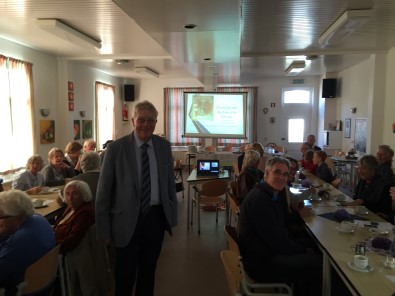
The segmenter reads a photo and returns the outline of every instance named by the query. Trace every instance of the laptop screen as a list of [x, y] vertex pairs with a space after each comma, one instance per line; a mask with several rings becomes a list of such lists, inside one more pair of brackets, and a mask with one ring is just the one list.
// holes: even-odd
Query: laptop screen
[[219, 174], [219, 160], [197, 160], [197, 176], [218, 176]]

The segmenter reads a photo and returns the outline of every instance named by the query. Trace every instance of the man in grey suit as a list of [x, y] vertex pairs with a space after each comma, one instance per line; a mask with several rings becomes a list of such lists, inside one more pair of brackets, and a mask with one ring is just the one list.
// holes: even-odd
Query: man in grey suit
[[[98, 185], [96, 203], [96, 221], [98, 238], [113, 242], [116, 248], [115, 283], [115, 295], [131, 296], [136, 281], [136, 288], [135, 292], [137, 296], [146, 296], [153, 295], [156, 264], [160, 254], [165, 230], [171, 234], [171, 228], [177, 224], [177, 204], [173, 166], [173, 159], [169, 142], [153, 134], [156, 125], [158, 113], [154, 105], [147, 101], [143, 101], [134, 106], [132, 122], [135, 129], [132, 133], [109, 144], [107, 148]], [[147, 207], [145, 203], [147, 190], [150, 199]], [[147, 178], [142, 178], [143, 174], [147, 176], [145, 170], [149, 170]], [[148, 191], [146, 179], [150, 179]]]

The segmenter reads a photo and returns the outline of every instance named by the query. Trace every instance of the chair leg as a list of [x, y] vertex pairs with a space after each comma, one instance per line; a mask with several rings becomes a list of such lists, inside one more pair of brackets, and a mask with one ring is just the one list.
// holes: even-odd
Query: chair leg
[[200, 209], [201, 211], [200, 206], [200, 201], [198, 200], [197, 204], [197, 208], [198, 214], [197, 212], [198, 218], [198, 234], [200, 234]]
[[216, 222], [218, 225], [218, 208], [219, 208], [218, 204], [216, 204]]

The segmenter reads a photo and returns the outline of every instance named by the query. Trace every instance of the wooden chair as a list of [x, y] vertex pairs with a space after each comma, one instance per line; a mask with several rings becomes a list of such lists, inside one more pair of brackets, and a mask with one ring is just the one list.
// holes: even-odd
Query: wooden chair
[[176, 193], [178, 192], [182, 192], [182, 198], [184, 198], [184, 190], [183, 177], [182, 170], [183, 172], [182, 164], [181, 160], [174, 160], [174, 167], [175, 183]]
[[[197, 186], [193, 187], [197, 193], [195, 198], [193, 198], [196, 203], [198, 215], [198, 232], [200, 235], [200, 205], [215, 206], [216, 210], [216, 221], [218, 224], [218, 213], [219, 205], [225, 202], [226, 194], [227, 193], [228, 181], [223, 180], [219, 179], [215, 179], [210, 181], [203, 183], [200, 190]], [[191, 225], [193, 222], [193, 207], [191, 207]]]
[[233, 193], [232, 193], [228, 191], [227, 194], [227, 204], [229, 207], [229, 212], [228, 223], [231, 224], [232, 224], [232, 220], [234, 220], [236, 225], [237, 223], [239, 212], [239, 208], [237, 204], [236, 198]]
[[279, 146], [275, 146], [273, 147], [276, 152], [277, 150], [277, 153], [281, 153], [285, 154], [286, 152], [286, 151], [285, 147]]
[[54, 283], [56, 278], [58, 266], [58, 257], [60, 248], [60, 244], [52, 249], [31, 265], [26, 269], [24, 277], [24, 281], [18, 285], [18, 295], [26, 295], [40, 292], [48, 291], [48, 295], [52, 291]]
[[241, 257], [237, 255], [237, 253], [231, 250], [222, 250], [220, 255], [224, 268], [228, 283], [229, 288], [231, 295], [266, 296], [292, 296], [293, 294], [292, 290], [287, 284], [281, 283], [272, 283], [262, 284], [258, 283], [250, 284], [246, 282], [244, 270], [243, 265], [241, 261]]
[[232, 144], [230, 144], [226, 146], [223, 148], [224, 153], [225, 152], [232, 152], [233, 151], [233, 147]]
[[236, 254], [240, 256], [240, 251], [238, 242], [238, 238], [236, 228], [228, 224], [226, 225], [224, 225], [224, 230], [227, 241], [228, 246], [229, 250], [231, 250], [235, 252]]
[[216, 148], [213, 146], [207, 146], [206, 148], [205, 146], [205, 151], [209, 153], [212, 153], [216, 151]]

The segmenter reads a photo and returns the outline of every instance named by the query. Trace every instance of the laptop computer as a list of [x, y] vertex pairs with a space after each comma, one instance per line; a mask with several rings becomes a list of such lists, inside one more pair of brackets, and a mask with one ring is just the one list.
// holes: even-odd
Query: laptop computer
[[197, 177], [218, 177], [219, 173], [220, 166], [219, 165], [219, 160], [197, 160], [197, 174], [196, 172]]

